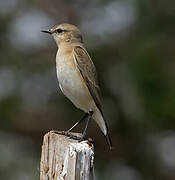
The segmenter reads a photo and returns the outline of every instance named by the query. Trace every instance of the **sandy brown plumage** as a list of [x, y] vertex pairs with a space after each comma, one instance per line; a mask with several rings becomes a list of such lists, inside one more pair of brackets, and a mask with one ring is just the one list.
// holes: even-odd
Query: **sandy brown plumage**
[[78, 69], [80, 72], [83, 78], [94, 101], [102, 116], [106, 126], [107, 130], [106, 136], [107, 136], [108, 143], [112, 146], [111, 140], [108, 134], [108, 127], [107, 123], [104, 118], [102, 107], [101, 98], [101, 93], [99, 85], [98, 80], [97, 74], [95, 66], [88, 53], [83, 47], [79, 46], [75, 46], [74, 49], [74, 54]]
[[98, 82], [97, 74], [96, 69], [90, 57], [84, 48], [80, 47], [81, 46], [76, 46], [74, 49], [74, 55], [76, 60], [77, 66], [88, 88], [92, 97], [93, 97], [95, 103], [102, 114], [103, 114], [102, 110], [101, 95], [100, 88]]
[[100, 88], [98, 82], [97, 76], [96, 69], [88, 53], [84, 47], [83, 44], [81, 32], [79, 30], [76, 26], [69, 24], [60, 24], [55, 26], [49, 30], [42, 31], [52, 35], [55, 40], [57, 45], [58, 45], [58, 49], [56, 58], [57, 78], [58, 76], [59, 85], [64, 95], [71, 100], [74, 105], [78, 108], [84, 111], [88, 115], [90, 119], [92, 118], [95, 120], [106, 137], [110, 147], [112, 146], [111, 141], [108, 134], [108, 127], [103, 115]]

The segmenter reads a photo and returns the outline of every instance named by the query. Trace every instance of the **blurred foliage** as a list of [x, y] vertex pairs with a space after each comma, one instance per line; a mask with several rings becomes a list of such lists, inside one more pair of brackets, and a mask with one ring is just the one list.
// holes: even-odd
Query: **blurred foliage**
[[[110, 152], [103, 136], [96, 124], [92, 121], [87, 135], [95, 139], [96, 159], [96, 173], [97, 179], [102, 179], [133, 180], [154, 179], [165, 180], [171, 180], [175, 179], [175, 107], [175, 53], [174, 49], [175, 39], [175, 1], [128, 0], [120, 1], [64, 1], [50, 0], [38, 1], [7, 0], [0, 2], [0, 99], [0, 118], [1, 122], [0, 131], [0, 179], [17, 180], [39, 179], [39, 162], [43, 134], [52, 129], [67, 130], [81, 117], [82, 112], [75, 108], [70, 101], [63, 96], [58, 87], [55, 70], [55, 62], [56, 46], [51, 38], [40, 34], [41, 28], [46, 28], [58, 23], [68, 22], [78, 25], [83, 32], [86, 46], [97, 68], [102, 91], [105, 116], [108, 122], [115, 149]], [[79, 126], [76, 130], [81, 132], [85, 124]]]

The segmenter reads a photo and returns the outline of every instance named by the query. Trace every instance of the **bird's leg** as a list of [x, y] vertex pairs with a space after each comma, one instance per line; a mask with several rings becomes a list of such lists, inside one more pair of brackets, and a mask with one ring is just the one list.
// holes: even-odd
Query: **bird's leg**
[[73, 130], [71, 129], [73, 129], [79, 124], [87, 117], [89, 116], [89, 113], [85, 113], [82, 118], [73, 125], [66, 133], [70, 133], [69, 132]]
[[88, 118], [85, 128], [83, 132], [83, 134], [80, 141], [84, 140], [84, 139], [86, 135], [87, 128], [89, 124], [90, 120], [91, 121], [93, 113], [93, 111], [89, 111], [88, 114]]

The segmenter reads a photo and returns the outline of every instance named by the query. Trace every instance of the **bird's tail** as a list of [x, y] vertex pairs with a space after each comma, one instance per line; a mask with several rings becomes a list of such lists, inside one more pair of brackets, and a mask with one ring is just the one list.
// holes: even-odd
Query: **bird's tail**
[[112, 149], [113, 148], [111, 139], [109, 135], [109, 132], [107, 132], [107, 134], [105, 136], [110, 149], [111, 151]]
[[107, 123], [104, 118], [101, 112], [98, 110], [99, 111], [95, 111], [93, 115], [93, 118], [97, 123], [105, 136], [110, 149], [111, 151], [112, 147], [112, 143], [111, 139], [109, 135], [109, 132]]

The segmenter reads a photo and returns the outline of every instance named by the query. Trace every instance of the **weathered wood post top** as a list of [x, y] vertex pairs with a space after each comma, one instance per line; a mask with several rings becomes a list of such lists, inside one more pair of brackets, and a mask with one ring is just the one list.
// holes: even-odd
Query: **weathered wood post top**
[[94, 148], [93, 143], [87, 140], [80, 142], [79, 141], [81, 137], [81, 134], [77, 133], [73, 133], [65, 134], [65, 132], [53, 131], [49, 131], [44, 137], [42, 148], [41, 160], [40, 165], [40, 180], [93, 180], [94, 178]]

